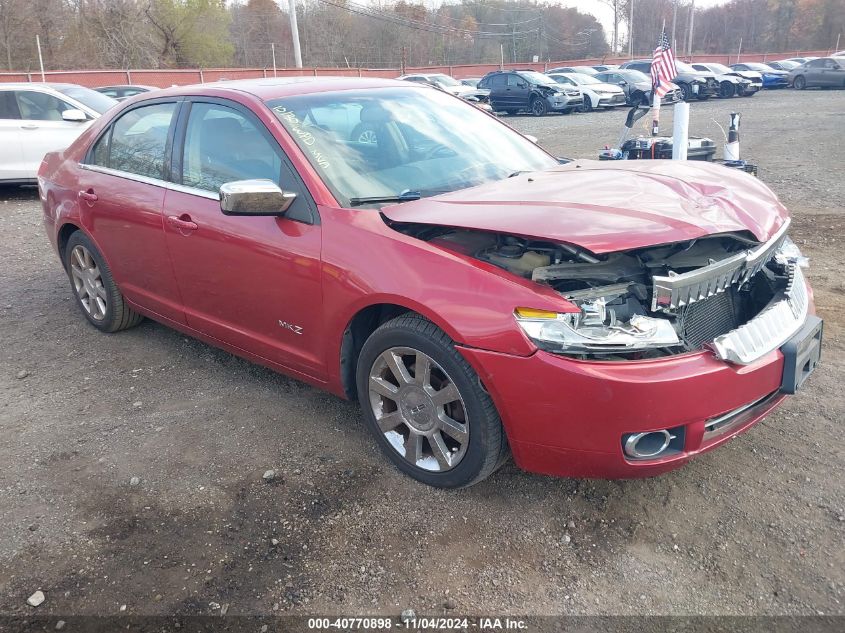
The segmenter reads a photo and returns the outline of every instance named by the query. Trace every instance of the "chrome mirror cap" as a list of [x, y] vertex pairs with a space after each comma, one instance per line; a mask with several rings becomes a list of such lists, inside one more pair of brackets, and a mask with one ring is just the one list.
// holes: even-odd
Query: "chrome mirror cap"
[[253, 179], [224, 183], [220, 188], [220, 203], [222, 214], [231, 215], [283, 215], [288, 209], [296, 198], [296, 194], [292, 192], [286, 192], [269, 179]]

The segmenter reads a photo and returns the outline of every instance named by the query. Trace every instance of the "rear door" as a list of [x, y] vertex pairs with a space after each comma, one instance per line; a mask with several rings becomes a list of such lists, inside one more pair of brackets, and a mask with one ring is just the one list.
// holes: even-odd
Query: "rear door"
[[[179, 186], [167, 192], [164, 205], [165, 233], [189, 326], [216, 339], [309, 376], [325, 380], [325, 367], [320, 264], [321, 230], [315, 204], [271, 133], [248, 108], [225, 99], [193, 99], [181, 115], [174, 159], [174, 176]], [[223, 183], [251, 179], [269, 179], [298, 196], [284, 217], [264, 216], [226, 216], [220, 211], [219, 190]]]
[[21, 124], [20, 115], [14, 93], [10, 90], [0, 90], [0, 181], [9, 181], [34, 178], [36, 174], [31, 174], [24, 163], [20, 128]]
[[36, 90], [25, 89], [14, 91], [21, 117], [23, 162], [34, 178], [46, 153], [65, 149], [90, 125], [93, 119], [80, 122], [63, 120], [62, 113], [67, 110], [78, 109], [78, 107], [50, 93]]
[[132, 108], [119, 116], [96, 140], [81, 166], [78, 197], [85, 226], [106, 258], [116, 282], [128, 300], [161, 316], [179, 323], [185, 322], [173, 269], [166, 248], [162, 217], [162, 207], [169, 176], [169, 141], [172, 137], [179, 105], [177, 100], [155, 100]]

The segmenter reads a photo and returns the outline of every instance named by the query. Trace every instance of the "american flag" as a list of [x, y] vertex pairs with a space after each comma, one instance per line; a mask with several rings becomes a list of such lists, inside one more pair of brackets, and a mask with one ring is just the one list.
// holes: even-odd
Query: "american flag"
[[674, 55], [673, 54], [668, 36], [664, 30], [654, 51], [651, 68], [651, 73], [654, 95], [661, 98], [669, 91], [671, 80], [675, 78], [677, 74]]

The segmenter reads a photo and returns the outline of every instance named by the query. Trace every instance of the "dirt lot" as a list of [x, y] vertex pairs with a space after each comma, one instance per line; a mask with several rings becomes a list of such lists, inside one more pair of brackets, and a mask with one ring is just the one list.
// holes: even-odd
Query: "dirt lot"
[[[357, 407], [185, 337], [152, 322], [118, 335], [100, 335], [77, 313], [67, 281], [42, 232], [38, 199], [32, 190], [0, 190], [0, 228], [4, 253], [0, 276], [0, 615], [33, 613], [25, 599], [39, 588], [47, 597], [38, 614], [218, 614], [224, 605], [230, 614], [378, 613], [395, 615], [409, 607], [419, 613], [622, 614], [843, 614], [845, 507], [843, 460], [845, 292], [845, 177], [845, 92], [781, 92], [741, 100], [692, 104], [692, 130], [717, 139], [732, 107], [743, 111], [742, 149], [795, 214], [793, 236], [813, 261], [809, 273], [826, 326], [825, 359], [807, 389], [750, 432], [673, 474], [641, 481], [573, 481], [531, 476], [509, 464], [487, 481], [469, 490], [445, 492], [424, 487], [400, 475], [381, 457], [360, 422]], [[615, 140], [624, 117], [622, 110], [570, 116], [510, 117], [509, 122], [561, 155], [592, 158], [602, 144]], [[262, 473], [273, 467], [279, 475], [272, 484], [263, 483]], [[664, 112], [664, 127], [671, 131], [671, 113]]]

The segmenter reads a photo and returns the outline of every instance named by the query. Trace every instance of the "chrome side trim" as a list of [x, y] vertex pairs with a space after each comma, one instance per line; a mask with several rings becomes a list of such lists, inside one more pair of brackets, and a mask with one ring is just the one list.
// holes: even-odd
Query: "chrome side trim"
[[667, 276], [653, 275], [652, 311], [665, 310], [674, 310], [725, 291], [733, 285], [740, 285], [762, 269], [780, 246], [785, 238], [791, 221], [789, 217], [770, 240], [763, 244], [701, 268], [682, 274], [671, 273]]
[[739, 407], [720, 416], [710, 419], [705, 422], [703, 440], [708, 440], [714, 437], [730, 430], [739, 424], [745, 422], [748, 418], [746, 414], [753, 415], [757, 409], [771, 404], [772, 400], [778, 396], [779, 392], [775, 391], [755, 401]]
[[800, 266], [790, 265], [790, 280], [784, 293], [776, 300], [772, 302], [755, 317], [745, 324], [714, 339], [713, 346], [718, 357], [729, 362], [745, 365], [750, 364], [782, 345], [799, 330], [806, 320], [809, 310], [809, 297], [806, 281]]
[[197, 196], [217, 201], [220, 200], [219, 192], [215, 193], [207, 190], [200, 189], [150, 177], [96, 165], [80, 163], [80, 168], [87, 170], [114, 176], [179, 192]]

